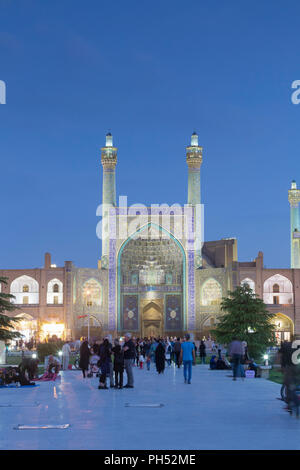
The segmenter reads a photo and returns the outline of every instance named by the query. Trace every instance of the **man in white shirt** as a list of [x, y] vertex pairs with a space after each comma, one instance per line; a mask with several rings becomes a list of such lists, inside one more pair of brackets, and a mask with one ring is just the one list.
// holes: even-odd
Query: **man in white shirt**
[[69, 342], [67, 342], [63, 345], [62, 349], [63, 357], [62, 359], [63, 365], [62, 369], [64, 370], [68, 370], [69, 361], [69, 357], [71, 352], [71, 348], [70, 347]]

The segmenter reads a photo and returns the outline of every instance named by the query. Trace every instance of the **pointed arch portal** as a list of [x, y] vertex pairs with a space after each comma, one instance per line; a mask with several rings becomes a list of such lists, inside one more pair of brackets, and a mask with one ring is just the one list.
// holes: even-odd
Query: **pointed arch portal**
[[133, 233], [120, 247], [117, 258], [117, 325], [118, 331], [135, 331], [147, 335], [147, 331], [171, 331], [181, 331], [187, 328], [186, 321], [186, 253], [181, 243], [169, 232], [157, 224], [150, 222]]

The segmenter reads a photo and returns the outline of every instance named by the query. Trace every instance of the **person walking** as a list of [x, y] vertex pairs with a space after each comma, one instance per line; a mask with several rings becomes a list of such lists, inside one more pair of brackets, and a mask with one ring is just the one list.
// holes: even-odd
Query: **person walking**
[[89, 365], [89, 358], [91, 354], [90, 352], [89, 345], [87, 340], [84, 340], [81, 345], [80, 348], [80, 355], [79, 366], [82, 370], [83, 376], [83, 378], [86, 378], [86, 372], [88, 371]]
[[124, 364], [127, 376], [127, 383], [124, 388], [134, 388], [134, 380], [132, 367], [135, 359], [136, 349], [135, 351], [135, 346], [131, 338], [131, 334], [126, 332], [125, 337], [125, 342], [123, 347], [124, 357]]
[[143, 350], [146, 364], [148, 372], [150, 369], [151, 360], [150, 355], [150, 348], [151, 344], [149, 340], [148, 339], [144, 341], [144, 346]]
[[123, 383], [124, 361], [124, 354], [118, 339], [114, 339], [114, 346], [112, 349], [112, 351], [114, 355], [114, 363], [115, 383], [114, 388], [122, 389], [123, 387]]
[[171, 344], [169, 340], [167, 340], [166, 345], [165, 354], [165, 358], [167, 362], [168, 366], [172, 365], [171, 364], [171, 358], [172, 348]]
[[242, 343], [237, 337], [233, 337], [232, 341], [229, 346], [229, 354], [232, 359], [233, 367], [233, 380], [236, 381], [237, 376], [240, 372], [240, 368], [241, 360], [243, 356], [244, 352], [244, 349]]
[[151, 343], [150, 348], [150, 352], [149, 350], [150, 359], [153, 361], [151, 362], [155, 362], [155, 351], [158, 345], [158, 343], [156, 339], [154, 338]]
[[162, 343], [161, 339], [159, 339], [159, 342], [157, 347], [155, 351], [155, 360], [157, 372], [160, 374], [164, 372], [165, 366], [165, 349]]
[[171, 362], [175, 362], [175, 357], [174, 348], [175, 342], [173, 338], [172, 339], [171, 337], [170, 342], [172, 348], [171, 357]]
[[175, 362], [177, 366], [179, 369], [181, 364], [180, 362], [181, 344], [179, 336], [174, 344], [174, 345]]
[[206, 360], [206, 346], [203, 340], [202, 339], [199, 347], [200, 356], [200, 360], [201, 364], [205, 364]]
[[136, 354], [135, 359], [137, 368], [139, 365], [139, 357], [141, 352], [140, 351], [140, 340], [141, 339], [137, 338], [135, 344], [135, 348]]
[[63, 345], [62, 350], [62, 359], [63, 365], [62, 369], [64, 370], [68, 370], [69, 363], [69, 359], [71, 351], [71, 349], [68, 341]]
[[192, 364], [196, 362], [195, 352], [195, 348], [193, 343], [190, 340], [190, 335], [187, 333], [185, 336], [185, 341], [181, 344], [180, 361], [182, 361], [184, 366], [184, 379], [185, 383], [191, 384], [192, 370]]
[[219, 344], [216, 346], [218, 353], [218, 359], [221, 360], [222, 346], [223, 345]]

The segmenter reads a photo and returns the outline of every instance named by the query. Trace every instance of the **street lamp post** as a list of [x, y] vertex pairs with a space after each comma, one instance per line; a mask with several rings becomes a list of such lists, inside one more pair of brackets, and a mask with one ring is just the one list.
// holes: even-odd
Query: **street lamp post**
[[89, 310], [91, 305], [90, 298], [90, 292], [89, 289], [86, 293], [85, 298], [86, 296], [86, 302], [88, 310], [88, 313], [86, 314], [84, 314], [84, 305], [83, 308], [83, 315], [78, 316], [78, 318], [86, 318], [87, 316], [88, 322], [88, 341], [89, 343], [90, 335], [90, 310]]
[[87, 299], [88, 315], [88, 341], [89, 343], [90, 335], [90, 308], [91, 304], [90, 299], [90, 291], [87, 291], [87, 295], [88, 301]]

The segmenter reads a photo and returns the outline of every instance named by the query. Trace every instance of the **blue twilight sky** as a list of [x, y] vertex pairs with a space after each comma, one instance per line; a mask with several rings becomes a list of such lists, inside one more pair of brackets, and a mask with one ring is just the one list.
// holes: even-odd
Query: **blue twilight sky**
[[185, 146], [189, 143], [191, 133], [196, 130], [203, 148], [203, 163], [201, 171], [202, 200], [205, 205], [205, 240], [215, 240], [224, 237], [237, 237], [239, 260], [252, 260], [260, 249], [264, 252], [266, 267], [290, 267], [289, 208], [287, 192], [294, 177], [300, 183], [300, 106], [291, 103], [292, 82], [300, 78], [300, 42], [299, 25], [300, 5], [299, 1], [183, 0], [87, 0], [0, 0], [0, 77], [7, 85], [7, 105], [0, 105], [1, 208], [0, 247], [0, 268], [38, 267], [42, 265], [44, 252], [51, 251], [54, 264], [62, 265], [65, 260], [71, 260], [78, 266], [96, 267], [101, 245], [96, 236], [96, 207], [101, 200], [102, 174], [100, 163], [100, 147], [104, 144], [106, 131], [111, 128], [118, 151], [117, 189], [118, 195], [127, 195], [129, 203], [185, 203], [187, 198], [187, 169], [185, 159]]

